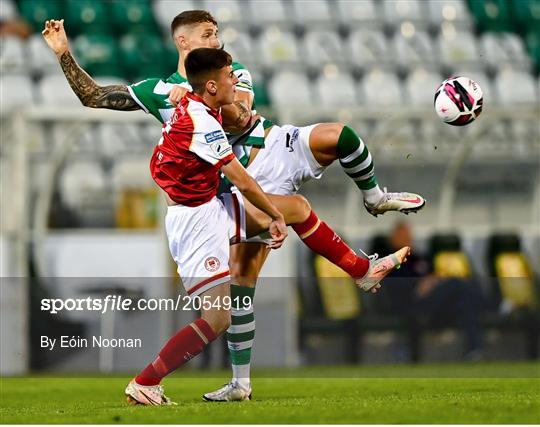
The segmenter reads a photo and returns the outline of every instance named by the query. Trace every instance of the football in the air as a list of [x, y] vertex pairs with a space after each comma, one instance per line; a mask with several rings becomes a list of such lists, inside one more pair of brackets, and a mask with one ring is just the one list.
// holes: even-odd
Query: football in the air
[[479, 84], [467, 77], [459, 76], [457, 77], [452, 77], [444, 81], [436, 90], [434, 101], [434, 105], [437, 115], [446, 123], [456, 126], [463, 126], [468, 124], [475, 120], [481, 113], [483, 104], [483, 94]]

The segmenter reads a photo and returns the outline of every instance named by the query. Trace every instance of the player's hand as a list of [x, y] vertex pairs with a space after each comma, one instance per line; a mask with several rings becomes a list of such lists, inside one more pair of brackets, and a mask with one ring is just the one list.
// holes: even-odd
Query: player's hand
[[169, 92], [169, 101], [170, 101], [172, 105], [176, 107], [180, 101], [187, 92], [187, 89], [179, 85], [174, 85], [173, 89]]
[[45, 22], [45, 27], [42, 34], [49, 47], [53, 50], [56, 55], [59, 56], [69, 49], [68, 40], [64, 27], [64, 19], [60, 20], [50, 20]]
[[283, 244], [286, 237], [287, 237], [288, 233], [287, 227], [283, 217], [272, 221], [269, 227], [269, 231], [272, 238], [272, 242], [267, 246], [271, 249], [276, 249], [280, 248]]

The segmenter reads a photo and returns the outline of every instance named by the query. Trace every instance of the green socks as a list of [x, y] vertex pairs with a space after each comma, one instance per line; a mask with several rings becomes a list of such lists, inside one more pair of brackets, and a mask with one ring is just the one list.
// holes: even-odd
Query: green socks
[[347, 175], [354, 181], [356, 185], [363, 193], [364, 199], [368, 204], [375, 204], [382, 198], [383, 194], [378, 185], [374, 170], [373, 160], [367, 147], [352, 128], [345, 125], [339, 137], [337, 145], [337, 151], [340, 164]]
[[247, 287], [235, 285], [231, 285], [231, 298], [232, 302], [231, 317], [231, 325], [227, 331], [227, 341], [232, 363], [233, 379], [239, 382], [239, 384], [245, 388], [249, 388], [250, 384], [250, 371], [251, 353], [255, 332], [255, 320], [253, 312], [253, 300], [255, 289]]

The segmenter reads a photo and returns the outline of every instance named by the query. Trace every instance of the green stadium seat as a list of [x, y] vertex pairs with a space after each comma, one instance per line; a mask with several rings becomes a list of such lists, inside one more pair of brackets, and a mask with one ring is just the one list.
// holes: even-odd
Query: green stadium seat
[[523, 32], [527, 30], [531, 31], [540, 28], [540, 0], [510, 0], [515, 26], [518, 31]]
[[132, 28], [143, 28], [157, 30], [157, 25], [154, 18], [150, 2], [149, 0], [126, 0], [124, 1], [114, 1], [111, 3], [112, 9], [111, 20], [115, 31], [119, 34], [134, 30]]
[[121, 64], [118, 60], [118, 47], [115, 39], [111, 36], [104, 34], [84, 34], [79, 36], [75, 39], [73, 44], [76, 57], [83, 68], [92, 76], [122, 76], [123, 72]]
[[167, 63], [164, 58], [166, 54], [163, 40], [158, 36], [151, 33], [136, 32], [127, 34], [120, 39], [120, 46], [122, 63], [127, 73], [132, 77], [136, 76], [153, 77], [161, 77], [170, 75], [175, 71], [176, 67], [172, 69], [167, 69]]
[[508, 4], [506, 0], [469, 0], [470, 9], [477, 23], [478, 27], [481, 31], [496, 31], [501, 32], [513, 30], [513, 25]]
[[105, 2], [99, 0], [68, 0], [68, 8], [66, 20], [66, 25], [69, 26], [70, 34], [91, 33], [111, 33], [112, 28], [108, 19], [108, 13]]
[[174, 44], [170, 37], [166, 37], [166, 39], [163, 43], [164, 49], [164, 59], [165, 66], [169, 73], [168, 75], [172, 74], [173, 72], [177, 70], [178, 62], [178, 53]]
[[45, 21], [51, 19], [59, 19], [63, 17], [65, 13], [65, 1], [43, 0], [21, 0], [19, 4], [20, 13], [25, 20], [33, 27], [34, 31], [40, 31], [43, 29]]

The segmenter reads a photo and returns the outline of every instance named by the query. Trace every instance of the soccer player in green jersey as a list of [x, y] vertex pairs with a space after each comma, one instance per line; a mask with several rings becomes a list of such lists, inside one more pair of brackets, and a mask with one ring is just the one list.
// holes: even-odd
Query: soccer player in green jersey
[[[267, 193], [288, 195], [296, 193], [302, 183], [312, 178], [320, 179], [326, 167], [337, 160], [362, 192], [367, 210], [375, 215], [389, 211], [416, 212], [424, 206], [425, 200], [419, 195], [408, 193], [388, 193], [380, 189], [375, 176], [373, 162], [369, 150], [352, 128], [341, 123], [322, 123], [304, 127], [288, 125], [278, 126], [255, 114], [253, 89], [250, 72], [239, 63], [232, 63], [238, 81], [235, 102], [222, 107], [224, 128], [231, 133], [231, 144], [237, 157]], [[78, 66], [70, 52], [62, 21], [50, 21], [44, 32], [44, 37], [57, 56], [70, 85], [85, 106], [130, 111], [140, 109], [151, 114], [162, 123], [167, 121], [174, 110], [174, 104], [191, 88], [186, 78], [184, 59], [191, 50], [201, 47], [221, 48], [217, 22], [208, 12], [199, 10], [181, 12], [171, 23], [171, 33], [179, 54], [178, 70], [167, 79], [150, 78], [131, 85], [100, 86]], [[251, 396], [250, 373], [251, 350], [255, 332], [254, 312], [232, 312], [232, 324], [227, 333], [227, 337], [233, 366], [233, 381], [217, 391], [205, 394], [204, 399], [211, 401], [248, 400]], [[231, 273], [235, 280], [231, 288], [231, 296], [253, 299], [257, 277], [269, 252], [266, 239], [262, 236], [231, 247]], [[324, 249], [316, 245], [331, 241], [335, 234], [322, 222], [312, 215], [301, 226], [294, 228], [304, 242], [315, 251]], [[369, 269], [372, 273], [386, 257], [381, 260], [370, 259]], [[362, 278], [356, 282], [362, 286]]]

